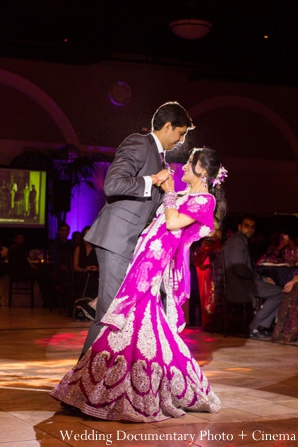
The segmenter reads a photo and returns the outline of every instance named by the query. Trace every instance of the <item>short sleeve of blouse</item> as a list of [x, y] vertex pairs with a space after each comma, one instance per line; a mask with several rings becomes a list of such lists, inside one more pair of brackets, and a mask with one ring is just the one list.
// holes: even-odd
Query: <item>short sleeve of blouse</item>
[[213, 228], [214, 219], [215, 199], [213, 195], [209, 194], [201, 194], [197, 195], [190, 196], [187, 201], [179, 207], [179, 213], [185, 214], [211, 229]]

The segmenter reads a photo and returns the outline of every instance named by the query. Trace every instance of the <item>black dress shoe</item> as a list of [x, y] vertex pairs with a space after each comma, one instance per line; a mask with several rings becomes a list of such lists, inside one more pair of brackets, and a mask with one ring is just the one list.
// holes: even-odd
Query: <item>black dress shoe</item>
[[273, 330], [267, 328], [261, 327], [256, 328], [258, 329], [258, 331], [266, 336], [271, 337], [273, 334]]
[[[253, 329], [255, 330], [250, 330], [249, 334], [249, 338], [256, 339], [265, 339], [269, 337], [268, 335], [265, 335], [263, 331], [259, 331], [258, 329]], [[271, 335], [270, 336], [271, 338]]]

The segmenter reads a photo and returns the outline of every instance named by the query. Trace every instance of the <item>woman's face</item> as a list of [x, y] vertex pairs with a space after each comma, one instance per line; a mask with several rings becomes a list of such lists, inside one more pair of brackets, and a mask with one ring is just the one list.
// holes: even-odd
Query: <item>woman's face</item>
[[[182, 168], [184, 172], [183, 178], [182, 176], [182, 181], [189, 183], [198, 178], [194, 175], [192, 167], [193, 155], [190, 155], [188, 162]], [[203, 168], [199, 159], [196, 165], [195, 170], [197, 174], [201, 174], [203, 172]]]

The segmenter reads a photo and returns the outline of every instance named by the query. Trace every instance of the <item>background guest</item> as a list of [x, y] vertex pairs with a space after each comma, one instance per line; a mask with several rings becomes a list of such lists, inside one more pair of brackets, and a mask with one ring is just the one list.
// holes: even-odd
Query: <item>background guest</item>
[[70, 228], [68, 224], [64, 222], [61, 222], [58, 227], [57, 237], [50, 247], [50, 254], [52, 259], [54, 263], [55, 269], [66, 270], [71, 264], [72, 266], [73, 246], [72, 241], [68, 239], [70, 232]]
[[2, 262], [8, 259], [8, 248], [3, 246], [2, 243], [2, 239], [0, 235], [0, 261], [2, 261]]
[[39, 286], [43, 301], [43, 307], [48, 307], [51, 299], [51, 279], [47, 270], [41, 268], [29, 262], [25, 245], [25, 239], [23, 233], [18, 231], [14, 233], [13, 243], [8, 249], [9, 271], [11, 279], [16, 281], [29, 280], [37, 281]]
[[221, 230], [217, 229], [211, 236], [203, 239], [199, 250], [197, 250], [194, 259], [198, 278], [200, 302], [201, 312], [202, 328], [206, 330], [210, 329], [212, 315], [214, 308], [214, 282], [212, 277], [212, 273], [210, 257], [211, 253], [215, 251], [220, 251], [222, 244], [221, 240], [222, 234]]
[[238, 226], [238, 231], [224, 243], [223, 249], [225, 260], [225, 265], [227, 289], [227, 297], [228, 301], [241, 303], [250, 302], [256, 297], [263, 298], [265, 301], [263, 305], [252, 320], [249, 326], [249, 337], [256, 339], [263, 338], [269, 335], [269, 331], [274, 320], [276, 312], [282, 300], [282, 288], [274, 284], [273, 280], [269, 278], [264, 278], [253, 271], [252, 264], [248, 247], [248, 241], [253, 236], [256, 225], [256, 218], [252, 215], [245, 215], [241, 220]]
[[97, 296], [98, 290], [98, 274], [99, 270], [97, 258], [96, 253], [94, 249], [90, 243], [83, 239], [88, 232], [91, 226], [86, 226], [81, 233], [81, 240], [80, 244], [76, 248], [74, 252], [73, 261], [74, 273], [75, 271], [74, 280], [74, 299], [79, 298], [84, 296], [94, 298]]
[[272, 341], [279, 342], [287, 343], [296, 342], [298, 339], [298, 269], [293, 273], [293, 278], [285, 285], [283, 290], [284, 294], [283, 297], [282, 302], [278, 310], [277, 320], [272, 337]]
[[199, 248], [199, 244], [197, 241], [192, 244], [190, 251], [190, 268], [191, 286], [189, 302], [189, 325], [192, 326], [197, 326], [195, 325], [201, 326], [202, 322], [201, 319], [201, 311], [198, 280], [196, 269], [194, 262], [194, 257], [195, 259], [196, 252]]
[[71, 239], [73, 247], [73, 251], [81, 244], [82, 240], [82, 232], [78, 231], [74, 231], [72, 234]]
[[265, 254], [258, 259], [256, 263], [258, 265], [264, 262], [268, 262], [276, 264], [285, 262], [285, 249], [288, 248], [291, 250], [293, 249], [295, 245], [293, 240], [289, 238], [289, 235], [283, 232], [279, 233], [274, 233], [271, 237], [271, 242]]

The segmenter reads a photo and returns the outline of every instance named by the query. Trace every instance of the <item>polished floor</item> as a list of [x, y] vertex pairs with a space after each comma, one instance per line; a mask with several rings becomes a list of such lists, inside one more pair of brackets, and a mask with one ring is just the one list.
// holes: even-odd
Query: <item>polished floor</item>
[[152, 446], [156, 447], [219, 446], [272, 447], [298, 446], [298, 346], [277, 344], [267, 341], [250, 340], [246, 338], [205, 333], [198, 328], [187, 328], [183, 333], [183, 338], [200, 364], [222, 402], [222, 408], [218, 414], [190, 413], [178, 419], [171, 419], [158, 423], [144, 424], [102, 421], [78, 413], [72, 414], [62, 409], [57, 401], [48, 396], [49, 391], [76, 362], [90, 323], [76, 322], [54, 310], [51, 314], [48, 309], [10, 308], [0, 306], [0, 447], [61, 447], [71, 446], [86, 447], [105, 446], [128, 447]]

